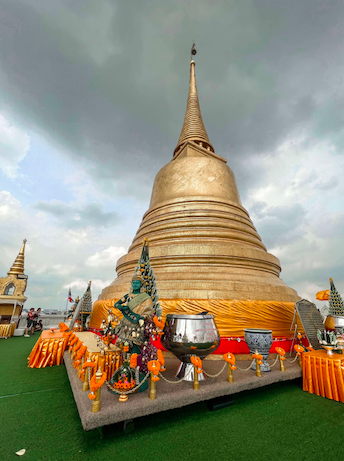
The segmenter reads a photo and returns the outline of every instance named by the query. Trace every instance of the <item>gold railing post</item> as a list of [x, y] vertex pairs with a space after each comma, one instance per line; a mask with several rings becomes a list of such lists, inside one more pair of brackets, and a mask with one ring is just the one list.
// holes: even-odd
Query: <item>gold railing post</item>
[[157, 394], [156, 387], [156, 382], [153, 380], [154, 374], [155, 373], [151, 372], [151, 380], [150, 387], [149, 398], [153, 400], [156, 399]]
[[302, 367], [302, 354], [300, 351], [299, 356], [299, 366]]
[[283, 356], [279, 355], [280, 365], [280, 370], [281, 372], [285, 372], [285, 368], [284, 361], [283, 362], [282, 357]]
[[195, 390], [199, 390], [200, 388], [198, 376], [197, 369], [197, 368], [194, 364], [194, 374], [193, 389]]
[[256, 358], [256, 375], [257, 377], [261, 377], [262, 375], [262, 373], [260, 367], [259, 360], [260, 359]]
[[[82, 391], [88, 391], [89, 389], [89, 383], [90, 371], [89, 367], [86, 367], [85, 370], [84, 379], [83, 384]], [[90, 355], [89, 353], [87, 358], [85, 354], [85, 361], [91, 361], [91, 353]]]
[[81, 379], [82, 366], [84, 362], [84, 357], [82, 357], [80, 363], [78, 371], [78, 377]]
[[[95, 393], [96, 393], [96, 397], [95, 398], [92, 402], [91, 412], [96, 413], [94, 412], [99, 412], [101, 404], [100, 400], [101, 388], [98, 388]], [[95, 376], [96, 376], [95, 380], [96, 384], [102, 377], [102, 372], [100, 368], [99, 368]]]
[[228, 377], [227, 381], [231, 383], [235, 382], [234, 381], [233, 374], [231, 366], [231, 365], [228, 361]]

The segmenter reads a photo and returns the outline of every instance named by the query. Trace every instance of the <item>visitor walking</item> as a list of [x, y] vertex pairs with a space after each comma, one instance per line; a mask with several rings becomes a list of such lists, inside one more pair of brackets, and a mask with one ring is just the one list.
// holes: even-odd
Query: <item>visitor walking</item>
[[29, 329], [32, 329], [34, 324], [34, 308], [31, 308], [27, 315], [27, 328], [26, 328], [24, 336], [26, 337], [30, 337], [30, 335], [28, 333]]

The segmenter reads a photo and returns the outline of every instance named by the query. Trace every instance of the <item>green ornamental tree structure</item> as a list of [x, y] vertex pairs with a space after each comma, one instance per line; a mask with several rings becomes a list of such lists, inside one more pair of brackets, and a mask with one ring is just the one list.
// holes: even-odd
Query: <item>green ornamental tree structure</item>
[[330, 278], [330, 284], [329, 305], [329, 315], [335, 315], [344, 316], [344, 304], [342, 299], [335, 287], [332, 278]]

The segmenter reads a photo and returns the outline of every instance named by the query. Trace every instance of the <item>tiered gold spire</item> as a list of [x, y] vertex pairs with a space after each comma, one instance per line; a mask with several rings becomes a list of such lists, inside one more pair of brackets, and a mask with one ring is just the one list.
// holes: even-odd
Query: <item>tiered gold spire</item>
[[[109, 306], [113, 305], [113, 300], [121, 298], [130, 285], [133, 273], [141, 253], [144, 239], [148, 237], [150, 244], [150, 258], [159, 288], [160, 300], [229, 300], [291, 302], [299, 300], [297, 293], [279, 278], [281, 267], [278, 259], [267, 251], [249, 216], [241, 202], [234, 174], [223, 158], [214, 153], [202, 120], [197, 93], [195, 74], [195, 61], [190, 62], [190, 86], [186, 112], [182, 131], [172, 160], [159, 171], [155, 179], [149, 208], [145, 214], [128, 253], [117, 261], [117, 278], [101, 292], [100, 299], [107, 300]], [[246, 306], [249, 313], [254, 311], [254, 307]]]
[[14, 262], [9, 272], [8, 271], [8, 275], [12, 275], [23, 274], [24, 272], [24, 257], [25, 247], [27, 240], [25, 239], [24, 238], [22, 246], [17, 257]]
[[[195, 72], [195, 61], [191, 58], [190, 67], [189, 95], [188, 96], [186, 112], [182, 129], [174, 154], [175, 155], [187, 141], [193, 141], [214, 153], [214, 149], [209, 140], [203, 121], [201, 113], [197, 91]], [[191, 51], [191, 56], [197, 54], [194, 45]]]

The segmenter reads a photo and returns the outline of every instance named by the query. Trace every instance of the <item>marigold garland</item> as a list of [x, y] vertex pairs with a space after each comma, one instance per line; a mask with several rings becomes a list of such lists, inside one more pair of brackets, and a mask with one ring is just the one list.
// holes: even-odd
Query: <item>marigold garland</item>
[[87, 396], [92, 400], [93, 400], [97, 397], [96, 396], [95, 392], [105, 383], [106, 379], [107, 376], [105, 372], [103, 372], [101, 377], [97, 383], [96, 380], [96, 374], [94, 374], [90, 381], [90, 387], [91, 393]]
[[129, 390], [135, 387], [135, 381], [133, 378], [130, 382], [126, 380], [127, 381], [122, 382], [121, 378], [120, 380], [111, 386], [117, 389]]
[[157, 349], [157, 356], [158, 360], [160, 363], [161, 367], [160, 371], [165, 371], [166, 369], [164, 365], [165, 365], [165, 361], [163, 353], [160, 349]]
[[202, 360], [197, 356], [191, 356], [191, 363], [197, 368], [196, 370], [198, 374], [202, 373]]
[[72, 347], [76, 342], [77, 344], [78, 339], [79, 338], [75, 336], [71, 341], [70, 343], [70, 347]]
[[89, 362], [84, 362], [83, 366], [82, 364], [82, 369], [85, 369], [86, 367], [90, 367], [94, 368], [96, 366], [96, 362], [91, 362], [87, 361]]
[[76, 345], [73, 352], [75, 353], [81, 348], [82, 344], [82, 343], [79, 339], [79, 341]]
[[285, 359], [285, 353], [286, 353], [284, 349], [280, 347], [275, 347], [276, 352], [280, 355], [280, 358], [283, 362]]
[[305, 351], [304, 347], [303, 347], [299, 345], [294, 345], [294, 350], [298, 353], [295, 355], [300, 356], [301, 354], [301, 353]]
[[158, 381], [160, 378], [157, 376], [160, 370], [161, 366], [160, 362], [157, 360], [152, 360], [148, 362], [147, 367], [150, 372], [154, 374], [151, 379], [154, 381]]
[[76, 358], [77, 360], [81, 360], [81, 359], [87, 350], [87, 346], [82, 346], [78, 352]]
[[69, 328], [65, 323], [61, 322], [59, 325], [59, 328], [60, 332], [66, 332]]
[[261, 365], [263, 364], [263, 356], [261, 354], [257, 353], [253, 354], [252, 357], [254, 359], [258, 359], [258, 364]]
[[233, 354], [229, 352], [223, 355], [223, 357], [226, 362], [231, 364], [231, 369], [234, 370], [236, 369], [235, 362], [236, 359], [235, 358], [234, 354]]
[[139, 354], [135, 353], [131, 355], [130, 362], [130, 367], [134, 369], [137, 367], [137, 359], [138, 355]]
[[154, 316], [153, 319], [153, 321], [157, 328], [159, 328], [161, 331], [164, 327], [165, 322], [163, 321], [159, 321], [158, 317], [156, 316]]

